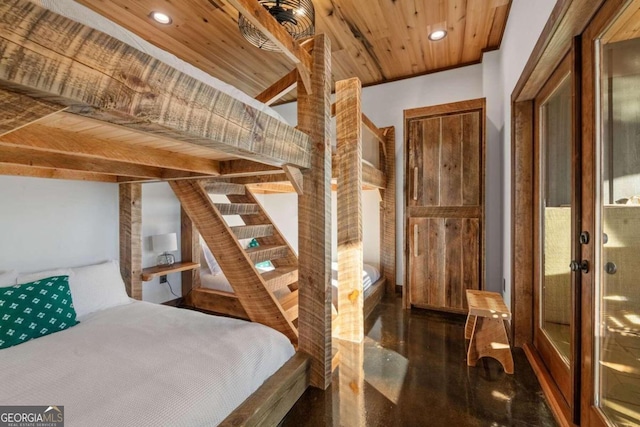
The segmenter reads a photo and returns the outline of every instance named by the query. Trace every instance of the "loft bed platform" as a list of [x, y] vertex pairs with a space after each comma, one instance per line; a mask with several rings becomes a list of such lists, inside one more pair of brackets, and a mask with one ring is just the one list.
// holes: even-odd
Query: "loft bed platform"
[[[179, 168], [170, 160], [172, 153], [184, 154], [187, 164], [211, 160], [247, 159], [277, 167], [285, 165], [306, 169], [311, 166], [310, 141], [307, 135], [282, 121], [247, 104], [109, 36], [25, 1], [13, 1], [0, 6], [3, 18], [0, 22], [0, 50], [5, 59], [0, 69], [0, 102], [7, 117], [0, 126], [2, 173], [27, 175], [26, 168], [33, 165], [35, 176], [42, 176], [42, 169], [56, 170], [56, 176], [64, 177], [64, 170], [72, 171], [72, 178], [103, 180], [95, 175], [111, 175], [118, 182], [218, 176], [220, 165], [210, 161], [206, 167]], [[150, 153], [167, 158], [148, 166], [159, 169], [118, 168], [123, 164], [144, 163], [145, 156], [137, 149], [140, 144]], [[111, 144], [109, 140], [134, 146], [117, 145], [111, 150], [105, 148], [98, 154], [94, 148]], [[74, 150], [81, 146], [80, 137], [93, 145], [85, 150]], [[74, 39], [79, 47], [71, 54], [65, 50]], [[40, 161], [39, 153], [52, 153], [49, 159]], [[31, 164], [24, 158], [35, 158]], [[92, 165], [86, 158], [96, 159]], [[81, 172], [93, 173], [83, 177]]]
[[[303, 177], [313, 185], [299, 201], [300, 241], [300, 285], [295, 326], [254, 270], [236, 271], [235, 282], [242, 284], [236, 294], [251, 320], [281, 331], [294, 344], [297, 354], [231, 414], [222, 425], [277, 423], [309, 385], [325, 389], [331, 382], [330, 367], [332, 359], [328, 298], [324, 297], [331, 276], [324, 267], [330, 259], [330, 228], [325, 220], [330, 202], [330, 150], [319, 148], [328, 138], [330, 79], [330, 41], [321, 34], [304, 48], [294, 41], [255, 0], [234, 0], [233, 5], [254, 24], [267, 29], [268, 36], [277, 40], [295, 66], [299, 89], [298, 127], [293, 127], [242, 100], [236, 98], [110, 36], [24, 0], [13, 0], [0, 4], [0, 118], [0, 174], [120, 183], [120, 268], [129, 297], [142, 300], [142, 189], [142, 183], [168, 180], [183, 208], [183, 261], [195, 261], [194, 246], [185, 247], [198, 230], [210, 246], [217, 244], [220, 229], [229, 235], [233, 232], [209, 217], [216, 209], [203, 188], [203, 180], [212, 178], [233, 179], [280, 170], [300, 189]], [[222, 266], [229, 265], [243, 256], [240, 245], [227, 238], [217, 250], [229, 253], [219, 257]], [[278, 247], [256, 251], [251, 257], [262, 257], [268, 249], [278, 253]], [[325, 223], [325, 227], [308, 227], [304, 225]], [[191, 272], [182, 272], [186, 284]]]

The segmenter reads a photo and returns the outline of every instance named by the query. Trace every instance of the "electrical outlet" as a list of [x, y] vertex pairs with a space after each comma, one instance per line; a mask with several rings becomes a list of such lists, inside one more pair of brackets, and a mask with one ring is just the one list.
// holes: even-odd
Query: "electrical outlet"
[[167, 276], [165, 275], [161, 275], [159, 278], [159, 282], [160, 284], [167, 283]]

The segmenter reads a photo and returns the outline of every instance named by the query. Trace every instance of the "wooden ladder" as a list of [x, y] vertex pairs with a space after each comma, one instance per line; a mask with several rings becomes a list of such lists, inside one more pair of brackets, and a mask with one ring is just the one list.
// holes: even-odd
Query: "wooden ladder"
[[[283, 333], [296, 345], [298, 340], [297, 322], [298, 314], [298, 263], [297, 256], [254, 196], [244, 185], [221, 182], [209, 182], [204, 184], [190, 180], [177, 180], [169, 183], [183, 208], [202, 236], [221, 268], [250, 320], [264, 324]], [[246, 225], [229, 227], [224, 216], [239, 215]], [[276, 270], [261, 273], [254, 265], [264, 261], [271, 261]], [[239, 240], [254, 238], [258, 241], [259, 246], [245, 249]], [[230, 203], [214, 203], [208, 194], [221, 194], [226, 196]]]

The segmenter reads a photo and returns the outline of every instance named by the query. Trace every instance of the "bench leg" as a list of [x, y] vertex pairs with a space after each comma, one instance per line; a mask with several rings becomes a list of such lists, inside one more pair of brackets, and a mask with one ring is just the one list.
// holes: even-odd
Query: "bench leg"
[[507, 374], [513, 374], [514, 370], [514, 365], [510, 347], [503, 319], [497, 319], [481, 317], [475, 318], [475, 325], [472, 333], [467, 356], [467, 362], [468, 366], [475, 366], [478, 359], [485, 357], [491, 357], [500, 362]]
[[465, 328], [465, 339], [471, 339], [476, 320], [476, 316], [474, 315], [469, 314], [466, 321]]

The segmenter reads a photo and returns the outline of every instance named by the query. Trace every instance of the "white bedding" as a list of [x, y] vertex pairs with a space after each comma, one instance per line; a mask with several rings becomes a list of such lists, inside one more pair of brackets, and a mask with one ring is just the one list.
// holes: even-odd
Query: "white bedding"
[[[363, 266], [363, 290], [365, 297], [368, 295], [368, 291], [375, 282], [379, 280], [380, 276], [379, 270], [375, 267], [369, 264], [364, 263]], [[332, 262], [332, 285], [336, 290], [338, 287], [338, 262]]]
[[84, 6], [72, 0], [33, 0], [39, 5], [51, 11], [109, 35], [138, 50], [224, 93], [248, 105], [281, 121], [287, 123], [285, 119], [277, 112], [265, 104], [258, 101], [233, 86], [223, 82], [170, 53], [155, 46], [137, 35]]
[[66, 426], [215, 426], [241, 403], [294, 354], [293, 347], [284, 335], [263, 325], [142, 302], [136, 302], [93, 313], [75, 327], [0, 351], [0, 405], [65, 405]]

